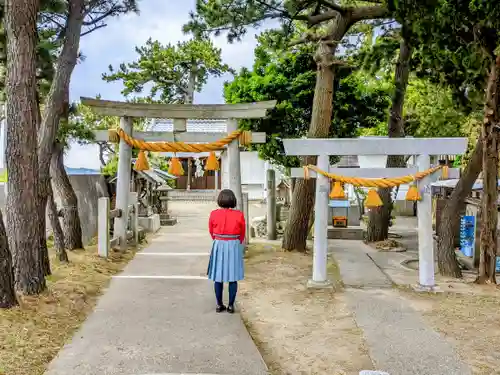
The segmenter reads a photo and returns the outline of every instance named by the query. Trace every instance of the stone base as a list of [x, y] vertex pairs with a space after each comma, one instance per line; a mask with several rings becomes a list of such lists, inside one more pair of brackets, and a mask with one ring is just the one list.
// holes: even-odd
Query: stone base
[[328, 234], [327, 238], [330, 239], [356, 240], [364, 240], [363, 227], [357, 227], [337, 228], [329, 225], [328, 230]]
[[413, 285], [412, 284], [412, 289], [416, 292], [423, 293], [421, 292], [428, 293], [442, 293], [443, 291], [437, 285], [433, 286], [425, 286], [418, 283]]
[[157, 232], [160, 228], [161, 227], [160, 222], [160, 217], [157, 213], [147, 217], [139, 217], [138, 220], [140, 226], [144, 228], [145, 231], [149, 233], [153, 233]]
[[313, 281], [315, 280], [310, 279], [307, 283], [307, 288], [312, 289], [332, 289], [334, 288], [333, 283], [329, 280], [321, 282]]
[[177, 224], [177, 219], [172, 217], [170, 218], [161, 219], [161, 223], [160, 221], [161, 226], [172, 226]]
[[359, 372], [359, 375], [390, 375], [389, 373], [381, 371], [367, 370], [363, 370]]
[[160, 225], [163, 226], [172, 226], [176, 224], [177, 224], [177, 219], [172, 217], [168, 214], [163, 213], [161, 214], [160, 215]]

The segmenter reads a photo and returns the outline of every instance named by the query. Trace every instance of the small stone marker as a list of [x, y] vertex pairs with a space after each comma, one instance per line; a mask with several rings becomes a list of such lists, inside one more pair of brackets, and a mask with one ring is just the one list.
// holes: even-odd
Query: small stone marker
[[390, 375], [389, 373], [381, 371], [365, 370], [361, 370], [363, 371], [360, 371], [359, 375]]

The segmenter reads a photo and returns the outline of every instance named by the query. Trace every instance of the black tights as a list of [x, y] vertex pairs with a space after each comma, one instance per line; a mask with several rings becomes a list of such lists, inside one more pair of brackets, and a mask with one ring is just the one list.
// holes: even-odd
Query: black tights
[[[217, 303], [217, 305], [222, 306], [223, 304], [223, 283], [221, 282], [214, 282], [214, 286]], [[229, 306], [233, 306], [234, 304], [237, 292], [237, 282], [235, 281], [233, 282], [229, 282]]]

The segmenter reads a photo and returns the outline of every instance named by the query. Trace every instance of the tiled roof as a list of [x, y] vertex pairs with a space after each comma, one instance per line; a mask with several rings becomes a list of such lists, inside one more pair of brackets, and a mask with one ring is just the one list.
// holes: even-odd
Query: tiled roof
[[[225, 133], [227, 128], [225, 120], [187, 120], [186, 127], [186, 132], [216, 132]], [[173, 119], [156, 119], [155, 122], [150, 122], [147, 127], [147, 130], [152, 131], [160, 131], [169, 132], [173, 131]]]

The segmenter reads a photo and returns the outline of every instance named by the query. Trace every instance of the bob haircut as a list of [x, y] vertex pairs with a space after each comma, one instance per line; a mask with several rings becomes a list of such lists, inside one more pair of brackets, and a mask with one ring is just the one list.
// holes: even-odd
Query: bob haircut
[[223, 189], [219, 194], [217, 199], [217, 203], [219, 207], [224, 208], [229, 208], [233, 209], [235, 208], [237, 204], [237, 200], [233, 191], [228, 189]]

